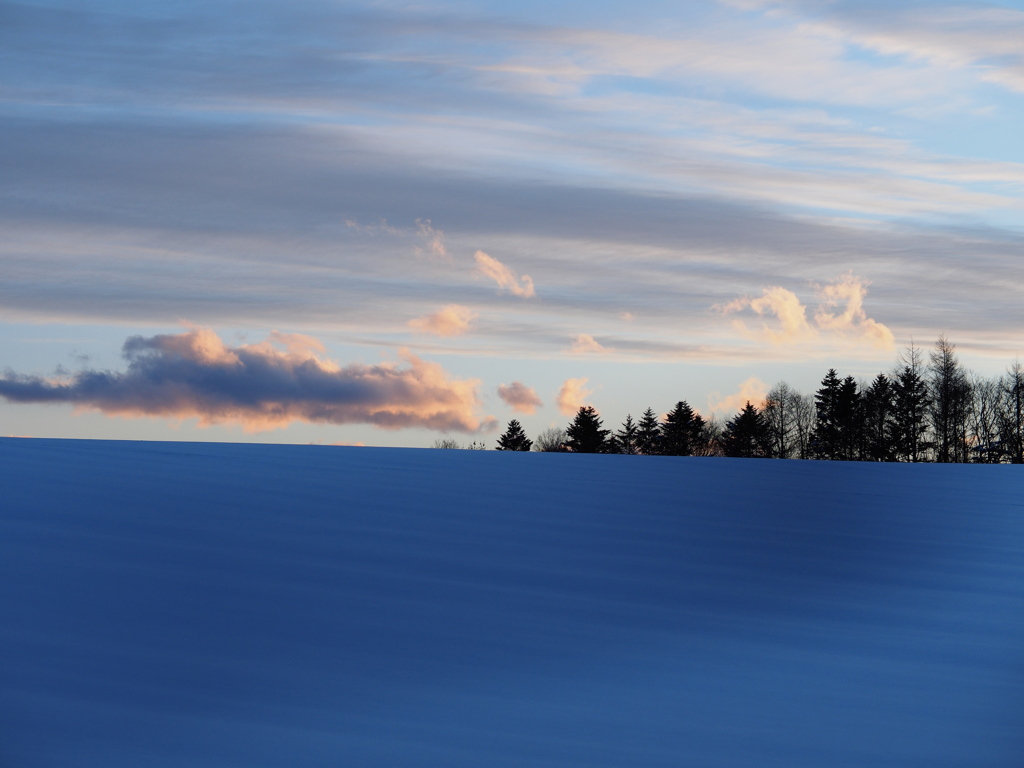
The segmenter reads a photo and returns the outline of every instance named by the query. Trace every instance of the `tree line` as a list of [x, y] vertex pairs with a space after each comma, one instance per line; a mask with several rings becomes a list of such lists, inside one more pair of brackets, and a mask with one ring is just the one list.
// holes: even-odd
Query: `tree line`
[[866, 382], [828, 370], [814, 395], [801, 394], [782, 381], [774, 386], [761, 404], [748, 403], [729, 420], [705, 419], [682, 399], [661, 419], [648, 407], [637, 422], [629, 414], [616, 432], [606, 428], [598, 412], [591, 406], [581, 407], [567, 428], [549, 428], [531, 441], [517, 419], [511, 420], [497, 443], [497, 450], [688, 456], [714, 456], [894, 462], [932, 462], [1024, 463], [1024, 369], [1018, 360], [1001, 377], [982, 378], [963, 368], [951, 343], [941, 336], [927, 358], [913, 343], [900, 354], [893, 369]]

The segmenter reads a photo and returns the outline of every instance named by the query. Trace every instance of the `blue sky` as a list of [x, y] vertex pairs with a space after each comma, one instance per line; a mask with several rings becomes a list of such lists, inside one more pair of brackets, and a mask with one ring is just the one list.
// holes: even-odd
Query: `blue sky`
[[[1024, 6], [1018, 3], [730, 2], [711, 3], [326, 3], [0, 3], [0, 220], [0, 350], [7, 400], [0, 402], [0, 433], [60, 436], [428, 445], [447, 428], [467, 442], [515, 416], [534, 434], [586, 401], [615, 423], [650, 406], [663, 413], [679, 398], [724, 417], [737, 396], [783, 379], [810, 392], [829, 366], [862, 377], [888, 369], [909, 339], [926, 346], [945, 333], [972, 369], [994, 376], [1024, 351], [1024, 146], [1017, 135], [1024, 120]], [[514, 381], [533, 399], [511, 402]]]

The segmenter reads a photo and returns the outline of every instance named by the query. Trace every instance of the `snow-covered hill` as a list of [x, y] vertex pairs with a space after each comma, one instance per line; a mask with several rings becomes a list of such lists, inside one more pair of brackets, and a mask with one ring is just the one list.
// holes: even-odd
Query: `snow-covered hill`
[[1024, 471], [1021, 467], [889, 465], [390, 449], [5, 439], [0, 441], [0, 761], [2, 768], [336, 767], [661, 766], [1016, 768], [1024, 764]]

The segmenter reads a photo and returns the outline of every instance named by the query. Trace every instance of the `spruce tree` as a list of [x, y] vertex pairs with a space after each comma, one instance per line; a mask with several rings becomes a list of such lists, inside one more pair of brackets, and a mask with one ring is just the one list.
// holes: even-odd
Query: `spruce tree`
[[571, 423], [566, 430], [568, 438], [566, 445], [572, 452], [583, 453], [606, 453], [608, 449], [608, 437], [610, 430], [602, 429], [602, 422], [596, 410], [591, 406], [582, 406], [579, 410]]
[[834, 369], [829, 369], [815, 395], [816, 425], [811, 438], [812, 449], [815, 456], [822, 459], [835, 459], [842, 458], [841, 440], [840, 405], [842, 382]]
[[513, 451], [530, 451], [533, 441], [529, 439], [523, 430], [521, 425], [516, 419], [512, 419], [509, 423], [505, 432], [499, 439], [496, 450]]
[[612, 438], [613, 449], [615, 453], [631, 455], [638, 453], [637, 442], [638, 427], [629, 414], [626, 419], [621, 428]]
[[864, 458], [871, 461], [886, 462], [895, 460], [895, 452], [893, 442], [893, 389], [890, 379], [883, 373], [879, 373], [863, 395], [864, 437]]
[[661, 448], [661, 455], [684, 456], [693, 455], [695, 446], [701, 434], [703, 426], [703, 420], [700, 416], [695, 414], [686, 401], [679, 401], [660, 426]]
[[645, 455], [660, 455], [660, 440], [661, 434], [659, 421], [652, 408], [647, 408], [638, 424], [636, 443], [638, 453]]
[[740, 413], [727, 422], [722, 438], [724, 454], [729, 457], [760, 458], [768, 456], [769, 452], [769, 437], [767, 427], [761, 414], [756, 407], [748, 401]]

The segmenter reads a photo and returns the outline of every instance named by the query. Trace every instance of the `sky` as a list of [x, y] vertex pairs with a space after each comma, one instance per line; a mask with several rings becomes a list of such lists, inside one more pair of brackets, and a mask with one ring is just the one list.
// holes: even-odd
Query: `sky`
[[0, 435], [424, 446], [444, 435], [491, 444], [512, 417], [532, 436], [592, 404], [610, 426], [684, 399], [705, 416], [726, 417], [780, 380], [811, 393], [829, 367], [863, 379], [889, 369], [910, 341], [926, 349], [943, 333], [971, 369], [996, 376], [1024, 352], [1024, 2], [988, 3], [721, 0], [717, 2], [306, 2], [54, 2], [0, 3]]

